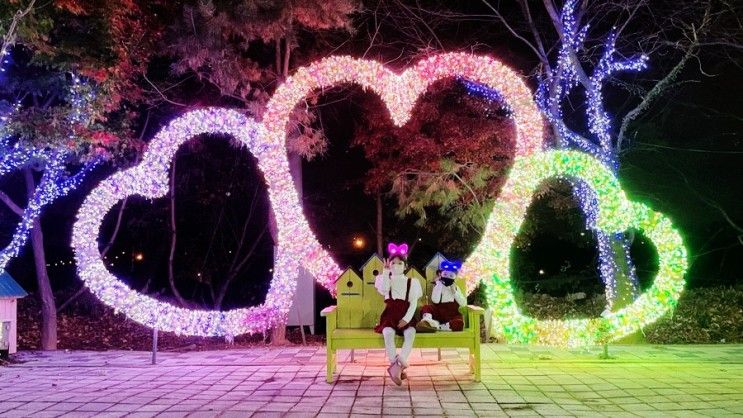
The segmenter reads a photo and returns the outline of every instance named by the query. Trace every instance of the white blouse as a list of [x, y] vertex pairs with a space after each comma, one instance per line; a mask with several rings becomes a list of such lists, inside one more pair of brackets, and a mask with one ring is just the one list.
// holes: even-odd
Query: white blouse
[[[378, 291], [386, 299], [389, 295], [390, 287], [392, 291], [392, 299], [405, 300], [408, 278], [403, 275], [392, 275], [390, 271], [386, 269], [379, 275], [375, 278], [375, 286]], [[423, 294], [419, 281], [415, 279], [411, 279], [410, 293], [408, 299], [410, 305], [406, 313], [402, 319], [407, 322], [411, 321], [417, 307], [418, 300]]]
[[456, 301], [461, 306], [466, 306], [467, 301], [460, 288], [455, 284], [446, 287], [440, 280], [437, 280], [432, 292], [431, 303], [443, 303]]

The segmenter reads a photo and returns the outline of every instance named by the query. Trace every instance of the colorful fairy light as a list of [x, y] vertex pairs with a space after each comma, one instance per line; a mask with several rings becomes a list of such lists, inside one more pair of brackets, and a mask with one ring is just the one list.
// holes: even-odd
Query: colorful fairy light
[[[67, 174], [67, 162], [73, 151], [62, 147], [37, 146], [17, 140], [10, 142], [16, 133], [9, 127], [9, 122], [20, 109], [20, 103], [16, 103], [8, 112], [0, 117], [0, 178], [18, 170], [33, 164], [44, 170], [40, 180], [22, 213], [21, 218], [14, 231], [10, 241], [0, 252], [0, 272], [4, 270], [10, 261], [19, 254], [27, 240], [34, 223], [46, 206], [76, 189], [86, 177], [100, 162], [99, 158], [89, 159], [73, 176]], [[67, 100], [72, 110], [67, 122], [71, 124], [82, 123], [89, 117], [85, 110], [92, 101], [92, 89], [77, 77], [73, 75], [73, 83], [68, 94]], [[72, 139], [74, 130], [70, 129], [70, 139]]]
[[[265, 142], [284, 149], [287, 136], [286, 130], [292, 110], [311, 92], [318, 89], [328, 88], [345, 83], [355, 83], [378, 94], [386, 106], [395, 125], [402, 126], [408, 121], [418, 99], [433, 82], [450, 77], [474, 81], [499, 91], [506, 104], [512, 111], [516, 129], [516, 156], [527, 155], [542, 149], [544, 134], [544, 123], [539, 110], [532, 98], [532, 93], [518, 74], [497, 60], [489, 57], [463, 53], [445, 53], [425, 59], [398, 75], [379, 62], [343, 56], [331, 56], [305, 67], [300, 68], [279, 87], [269, 101], [262, 119], [266, 130]], [[304, 265], [324, 287], [334, 293], [335, 281], [342, 271], [317, 241], [305, 221], [302, 226], [301, 241], [308, 244]]]
[[[407, 121], [418, 98], [434, 81], [448, 77], [458, 77], [479, 82], [499, 90], [513, 111], [516, 124], [516, 155], [523, 156], [541, 149], [544, 135], [542, 118], [528, 88], [516, 73], [498, 61], [487, 57], [457, 53], [433, 56], [398, 75], [377, 62], [346, 57], [330, 57], [298, 70], [279, 87], [268, 103], [261, 125], [232, 110], [213, 108], [191, 112], [173, 121], [157, 135], [150, 145], [140, 165], [113, 175], [96, 187], [83, 203], [73, 230], [73, 246], [80, 276], [93, 293], [110, 306], [140, 323], [166, 331], [192, 335], [234, 335], [264, 331], [281, 322], [288, 312], [296, 285], [297, 270], [300, 263], [312, 273], [318, 282], [334, 294], [336, 280], [342, 271], [317, 240], [304, 217], [288, 166], [285, 142], [289, 115], [300, 100], [313, 90], [351, 81], [378, 93], [387, 105], [394, 123], [399, 126]], [[192, 137], [203, 133], [224, 133], [232, 136], [248, 147], [258, 161], [269, 191], [269, 196], [279, 229], [279, 239], [272, 283], [264, 304], [260, 306], [223, 312], [180, 308], [138, 293], [121, 282], [106, 269], [97, 247], [97, 238], [104, 215], [119, 201], [128, 195], [137, 194], [149, 198], [158, 198], [168, 193], [168, 168], [179, 146]]]
[[[172, 121], [155, 136], [144, 155], [140, 164], [134, 167], [114, 174], [102, 182], [88, 195], [79, 211], [73, 230], [72, 242], [79, 275], [87, 287], [106, 304], [137, 322], [165, 331], [197, 336], [233, 336], [245, 333], [263, 332], [277, 324], [288, 314], [296, 285], [297, 271], [307, 243], [302, 241], [300, 232], [306, 223], [299, 207], [297, 197], [289, 171], [285, 149], [262, 143], [259, 139], [262, 125], [234, 110], [214, 108], [209, 108], [190, 112]], [[269, 198], [277, 221], [279, 244], [276, 248], [273, 280], [263, 305], [227, 311], [193, 310], [175, 306], [134, 291], [108, 271], [98, 249], [98, 238], [103, 218], [117, 202], [130, 195], [138, 195], [151, 199], [163, 197], [169, 192], [169, 167], [178, 147], [198, 134], [228, 134], [248, 148], [258, 161], [258, 165], [268, 183]]]
[[[173, 121], [157, 135], [150, 145], [140, 165], [113, 175], [96, 187], [83, 203], [73, 230], [73, 246], [80, 276], [95, 295], [136, 321], [162, 330], [191, 335], [234, 335], [264, 331], [281, 322], [288, 312], [295, 289], [298, 268], [301, 262], [331, 293], [341, 270], [318, 242], [303, 215], [288, 167], [285, 143], [288, 117], [294, 107], [309, 91], [345, 82], [356, 82], [379, 93], [387, 105], [394, 123], [400, 125], [406, 122], [418, 96], [435, 80], [450, 76], [470, 79], [500, 90], [513, 112], [517, 132], [516, 155], [511, 175], [495, 205], [482, 239], [462, 270], [470, 291], [486, 276], [486, 293], [496, 318], [509, 340], [551, 344], [584, 345], [621, 337], [657, 319], [675, 304], [683, 287], [687, 254], [680, 237], [666, 218], [642, 205], [628, 201], [612, 172], [593, 157], [573, 151], [541, 152], [543, 131], [542, 122], [524, 84], [506, 67], [492, 59], [464, 54], [444, 54], [424, 61], [397, 76], [378, 63], [345, 57], [333, 57], [299, 70], [283, 84], [269, 102], [261, 125], [232, 110], [212, 108], [191, 112]], [[133, 193], [152, 199], [168, 194], [168, 168], [179, 146], [192, 137], [206, 133], [220, 133], [230, 135], [246, 146], [256, 158], [267, 183], [271, 205], [275, 212], [279, 236], [273, 280], [264, 305], [222, 312], [180, 308], [138, 293], [117, 279], [106, 269], [97, 247], [97, 238], [103, 217], [118, 201]], [[563, 177], [587, 184], [594, 198], [591, 204], [596, 214], [589, 226], [606, 234], [618, 234], [630, 227], [640, 229], [656, 243], [660, 259], [658, 276], [652, 287], [631, 305], [600, 318], [562, 321], [540, 321], [521, 315], [513, 299], [509, 275], [511, 243], [519, 230], [532, 196], [541, 182], [550, 177]]]
[[[618, 56], [615, 46], [617, 37], [616, 29], [612, 30], [603, 45], [603, 53], [588, 80], [586, 91], [586, 115], [588, 130], [594, 139], [584, 137], [567, 127], [561, 106], [573, 89], [581, 85], [578, 69], [579, 64], [573, 60], [577, 52], [585, 49], [584, 45], [590, 25], [580, 26], [576, 8], [578, 0], [567, 0], [561, 9], [561, 43], [556, 62], [540, 81], [536, 94], [536, 100], [547, 119], [557, 132], [557, 146], [562, 149], [577, 149], [596, 157], [616, 172], [619, 164], [612, 142], [611, 119], [605, 109], [602, 89], [605, 82], [616, 73], [623, 71], [639, 71], [646, 68], [648, 58], [644, 55], [628, 59]], [[615, 261], [615, 251], [623, 253], [628, 271], [630, 290], [625, 296], [633, 299], [637, 292], [638, 282], [629, 249], [630, 244], [623, 234], [611, 235], [595, 230], [599, 259], [598, 271], [606, 290], [607, 309], [611, 309], [618, 299], [616, 274], [619, 269]], [[587, 227], [593, 224], [596, 213], [591, 192], [583, 184], [572, 182], [573, 192], [586, 217]], [[464, 82], [468, 92], [491, 101], [499, 101], [498, 92], [476, 83]], [[622, 243], [618, 248], [612, 248], [612, 242]], [[620, 305], [627, 305], [632, 300], [622, 300]]]
[[[468, 287], [474, 286], [480, 278], [492, 277], [485, 281], [487, 300], [494, 313], [494, 324], [500, 327], [509, 342], [531, 343], [552, 345], [585, 346], [615, 340], [636, 331], [658, 319], [675, 306], [684, 286], [687, 267], [687, 253], [681, 237], [668, 218], [640, 203], [629, 201], [612, 171], [595, 158], [577, 151], [551, 151], [516, 157], [508, 178], [493, 209], [481, 241], [463, 268], [462, 275], [467, 279]], [[652, 286], [629, 305], [614, 312], [607, 312], [600, 318], [561, 320], [539, 320], [522, 315], [513, 296], [510, 268], [511, 246], [523, 223], [526, 212], [537, 189], [544, 181], [551, 178], [563, 178], [584, 183], [594, 191], [597, 212], [595, 228], [607, 234], [617, 234], [633, 228], [643, 231], [655, 244], [659, 260], [658, 272]]]

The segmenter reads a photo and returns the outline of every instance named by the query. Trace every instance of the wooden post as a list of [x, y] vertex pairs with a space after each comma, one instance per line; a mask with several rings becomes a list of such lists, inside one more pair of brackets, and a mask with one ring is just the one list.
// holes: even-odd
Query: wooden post
[[156, 360], [158, 341], [158, 329], [153, 327], [152, 351], [152, 357], [151, 364], [154, 365], [156, 364]]

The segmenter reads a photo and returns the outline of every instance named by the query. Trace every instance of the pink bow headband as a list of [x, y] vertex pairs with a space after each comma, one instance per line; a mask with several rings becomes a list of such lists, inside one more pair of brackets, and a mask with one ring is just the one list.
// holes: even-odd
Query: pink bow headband
[[388, 253], [390, 257], [395, 256], [399, 256], [406, 257], [408, 252], [408, 245], [405, 243], [397, 244], [393, 243], [389, 243], [387, 249]]

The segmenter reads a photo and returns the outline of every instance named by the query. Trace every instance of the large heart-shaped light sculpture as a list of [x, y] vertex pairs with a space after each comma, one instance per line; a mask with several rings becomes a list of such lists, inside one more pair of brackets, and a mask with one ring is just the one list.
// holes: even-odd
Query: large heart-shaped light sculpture
[[[493, 279], [484, 279], [488, 303], [493, 310], [493, 320], [509, 341], [553, 345], [584, 346], [615, 340], [634, 332], [655, 321], [675, 306], [685, 283], [684, 278], [687, 267], [687, 257], [682, 238], [668, 218], [640, 203], [628, 201], [614, 174], [596, 159], [587, 154], [574, 151], [549, 151], [516, 158], [491, 214], [481, 241], [474, 255], [479, 257], [474, 264], [469, 258], [461, 275], [486, 274]], [[627, 307], [598, 318], [563, 320], [539, 320], [525, 316], [519, 310], [513, 295], [510, 276], [510, 260], [513, 242], [520, 229], [533, 196], [538, 187], [548, 178], [567, 178], [584, 182], [595, 192], [599, 213], [596, 225], [591, 226], [609, 234], [620, 233], [632, 228], [642, 231], [655, 245], [659, 262], [658, 271], [652, 286]]]
[[101, 258], [98, 246], [98, 237], [103, 218], [115, 204], [131, 194], [153, 199], [163, 197], [169, 192], [169, 168], [177, 150], [187, 140], [202, 134], [221, 134], [230, 136], [243, 145], [257, 158], [259, 167], [265, 178], [271, 177], [273, 183], [268, 184], [269, 197], [281, 237], [291, 237], [303, 231], [303, 214], [297, 202], [284, 148], [262, 143], [262, 125], [231, 109], [210, 108], [190, 112], [174, 120], [161, 130], [150, 143], [139, 165], [114, 174], [100, 183], [86, 198], [78, 213], [78, 218], [73, 229], [72, 243], [80, 277], [91, 292], [109, 306], [138, 322], [157, 329], [182, 334], [204, 336], [234, 335], [264, 331], [272, 326], [289, 311], [296, 284], [298, 264], [303, 253], [294, 253], [281, 246], [276, 248], [273, 278], [264, 305], [227, 311], [196, 310], [181, 308], [155, 299], [130, 288], [109, 272]]
[[[341, 269], [317, 241], [304, 216], [288, 167], [285, 144], [286, 136], [285, 129], [293, 109], [310, 91], [349, 82], [356, 83], [379, 94], [389, 110], [394, 123], [399, 126], [407, 121], [418, 97], [435, 81], [450, 77], [459, 77], [484, 84], [500, 92], [513, 112], [516, 126], [516, 156], [524, 156], [542, 148], [544, 123], [529, 90], [518, 75], [500, 62], [489, 57], [456, 53], [433, 56], [398, 75], [377, 62], [346, 57], [331, 57], [300, 69], [279, 87], [267, 106], [262, 126], [234, 111], [214, 108], [191, 112], [173, 121], [153, 139], [142, 161], [138, 166], [113, 175], [96, 187], [86, 199], [78, 214], [72, 241], [80, 277], [93, 293], [105, 303], [136, 321], [161, 330], [191, 335], [232, 335], [265, 331], [286, 315], [295, 291], [298, 266], [302, 264], [334, 295], [336, 278], [341, 274]], [[141, 294], [128, 287], [109, 272], [100, 257], [97, 241], [103, 217], [119, 201], [129, 195], [139, 195], [150, 198], [164, 197], [168, 192], [168, 168], [179, 146], [192, 137], [205, 133], [220, 133], [230, 135], [248, 147], [258, 161], [268, 187], [271, 204], [277, 221], [279, 244], [276, 248], [274, 275], [265, 303], [260, 306], [223, 312], [180, 308]]]
[[[540, 113], [532, 98], [532, 93], [518, 74], [500, 62], [490, 57], [463, 53], [448, 53], [433, 56], [398, 74], [379, 62], [343, 56], [333, 56], [299, 69], [280, 86], [270, 100], [262, 118], [266, 135], [265, 143], [284, 148], [287, 135], [286, 130], [292, 110], [312, 91], [335, 86], [345, 83], [355, 83], [378, 94], [388, 109], [393, 123], [398, 126], [404, 125], [409, 119], [417, 100], [432, 83], [445, 78], [458, 77], [483, 84], [499, 92], [513, 112], [516, 132], [515, 143], [515, 156], [524, 156], [543, 149], [544, 124]], [[321, 246], [307, 224], [303, 223], [301, 233], [288, 240], [287, 245], [293, 253], [304, 252], [303, 264], [331, 293], [335, 293], [335, 281], [341, 272], [337, 264]], [[471, 290], [476, 285], [477, 279], [472, 274], [467, 286]], [[481, 260], [486, 254], [477, 254], [477, 249], [472, 260]], [[274, 184], [273, 180], [267, 177], [268, 184]]]

